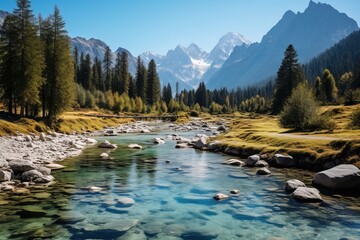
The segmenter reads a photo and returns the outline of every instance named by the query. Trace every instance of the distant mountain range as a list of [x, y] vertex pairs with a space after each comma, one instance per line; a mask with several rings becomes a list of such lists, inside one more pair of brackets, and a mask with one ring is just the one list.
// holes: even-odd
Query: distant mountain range
[[[282, 18], [262, 39], [260, 43], [252, 43], [244, 36], [238, 33], [228, 33], [221, 38], [216, 46], [208, 53], [193, 43], [186, 47], [179, 45], [174, 49], [168, 51], [165, 56], [150, 52], [139, 55], [146, 65], [153, 58], [157, 64], [157, 68], [162, 84], [170, 83], [174, 91], [177, 81], [180, 89], [187, 89], [196, 88], [200, 81], [204, 81], [210, 89], [225, 87], [230, 88], [244, 87], [258, 83], [275, 75], [280, 65], [286, 47], [290, 44], [294, 45], [298, 53], [299, 61], [305, 63], [332, 46], [359, 28], [356, 22], [345, 14], [339, 12], [328, 4], [310, 2], [304, 13], [287, 11]], [[73, 50], [76, 46], [79, 51], [85, 54], [89, 53], [93, 60], [96, 56], [102, 61], [107, 44], [97, 39], [86, 39], [77, 37], [71, 39]], [[125, 48], [118, 48], [113, 54], [114, 63], [117, 51], [127, 51], [129, 58], [129, 71], [135, 77], [137, 59]], [[0, 26], [8, 13], [0, 10]]]
[[260, 43], [253, 44], [247, 48], [241, 47], [236, 47], [230, 56], [223, 65], [209, 80], [207, 86], [212, 89], [223, 87], [234, 88], [239, 86], [244, 87], [254, 84], [276, 74], [282, 60], [284, 51], [289, 44], [293, 44], [298, 53], [298, 58], [301, 63], [305, 63], [350, 34], [354, 31], [359, 29], [357, 23], [345, 14], [339, 12], [328, 4], [316, 3], [310, 1], [309, 5], [303, 13], [298, 12], [297, 14], [291, 11], [287, 11], [282, 18], [262, 39]]

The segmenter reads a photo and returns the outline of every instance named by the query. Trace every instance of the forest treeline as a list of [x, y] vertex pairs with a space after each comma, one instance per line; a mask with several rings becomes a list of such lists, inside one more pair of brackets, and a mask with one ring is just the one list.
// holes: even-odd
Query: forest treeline
[[340, 103], [353, 104], [360, 102], [360, 31], [355, 32], [305, 65], [300, 65], [297, 61], [297, 52], [291, 44], [285, 51], [284, 58], [275, 79], [262, 86], [232, 89], [223, 88], [210, 91], [202, 81], [196, 90], [183, 90], [171, 88], [170, 83], [161, 87], [155, 61], [151, 60], [146, 67], [138, 56], [135, 77], [129, 73], [129, 57], [125, 51], [118, 52], [114, 60], [110, 47], [106, 48], [104, 59], [91, 59], [89, 54], [80, 53], [76, 47], [72, 52], [70, 38], [67, 34], [59, 9], [55, 7], [53, 14], [46, 18], [39, 17], [35, 18], [32, 12], [29, 0], [17, 0], [17, 7], [5, 20], [0, 32], [0, 97], [10, 113], [18, 114], [29, 117], [41, 116], [53, 121], [64, 111], [70, 107], [81, 108], [102, 108], [116, 112], [154, 113], [159, 114], [168, 112], [187, 111], [217, 113], [230, 113], [236, 111], [259, 112], [270, 112], [277, 114], [283, 111], [294, 90], [301, 83], [305, 82], [319, 104], [336, 104]]

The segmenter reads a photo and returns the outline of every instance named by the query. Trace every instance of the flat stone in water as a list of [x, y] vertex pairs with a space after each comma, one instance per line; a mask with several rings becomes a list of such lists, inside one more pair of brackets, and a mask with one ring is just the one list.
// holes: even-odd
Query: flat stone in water
[[11, 202], [4, 200], [0, 200], [0, 206], [5, 205], [7, 205]]
[[244, 173], [238, 172], [231, 172], [233, 173], [229, 173], [228, 176], [232, 178], [249, 178], [250, 176]]
[[111, 207], [106, 208], [106, 211], [113, 213], [120, 214], [128, 213], [130, 211], [126, 208], [124, 208], [126, 209], [122, 208], [114, 206], [109, 206]]
[[43, 192], [41, 193], [37, 193], [33, 195], [34, 198], [39, 199], [45, 199], [50, 197], [51, 195], [52, 194], [47, 192]]
[[66, 211], [68, 212], [63, 212], [58, 220], [60, 222], [70, 224], [80, 222], [84, 220], [85, 220], [85, 216], [80, 213], [75, 212], [71, 211]]
[[42, 217], [46, 215], [48, 213], [45, 210], [38, 206], [30, 205], [32, 206], [25, 206], [17, 213], [23, 218], [31, 218]]
[[119, 197], [121, 198], [117, 199], [117, 201], [120, 205], [122, 207], [128, 207], [132, 206], [135, 202], [132, 198], [126, 197]]

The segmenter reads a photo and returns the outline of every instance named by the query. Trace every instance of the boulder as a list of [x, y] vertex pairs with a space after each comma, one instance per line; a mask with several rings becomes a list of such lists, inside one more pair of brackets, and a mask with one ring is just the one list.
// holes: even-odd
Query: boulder
[[268, 169], [264, 167], [259, 169], [258, 169], [256, 173], [258, 175], [267, 175], [271, 174], [271, 171]]
[[225, 194], [219, 193], [217, 193], [213, 198], [216, 200], [223, 200], [229, 198], [229, 196]]
[[319, 190], [318, 190], [315, 188], [302, 187], [298, 187], [292, 194], [291, 196], [295, 199], [302, 202], [319, 202], [323, 201], [323, 200], [320, 194]]
[[38, 181], [36, 180], [41, 179], [43, 178], [43, 174], [37, 170], [29, 170], [31, 171], [27, 171], [22, 174], [21, 177], [22, 180], [27, 182]]
[[10, 181], [11, 179], [11, 172], [2, 170], [0, 170], [0, 182], [6, 181]]
[[266, 161], [262, 160], [260, 160], [255, 163], [255, 167], [268, 167], [269, 165]]
[[152, 143], [157, 144], [164, 144], [165, 142], [163, 139], [159, 138], [155, 138], [151, 140]]
[[297, 162], [292, 156], [285, 156], [281, 154], [275, 154], [274, 159], [275, 157], [276, 164], [283, 167], [291, 167], [296, 166]]
[[101, 153], [99, 156], [102, 158], [106, 158], [110, 156], [108, 154], [104, 152], [105, 153]]
[[260, 160], [260, 156], [258, 155], [252, 155], [248, 157], [245, 162], [247, 166], [253, 166]]
[[341, 164], [330, 169], [316, 173], [313, 179], [314, 184], [331, 189], [341, 190], [342, 189], [360, 189], [360, 170], [356, 166], [349, 164]]
[[38, 182], [45, 183], [47, 183], [53, 181], [55, 178], [51, 175], [46, 175], [42, 177], [41, 180], [39, 178]]
[[302, 182], [299, 180], [295, 179], [291, 179], [287, 181], [285, 186], [285, 190], [289, 192], [292, 192], [296, 190], [297, 188], [302, 187], [306, 187], [306, 185]]
[[220, 150], [220, 143], [217, 141], [213, 142], [212, 142], [208, 144], [208, 150], [212, 151], [216, 151]]
[[242, 161], [237, 159], [230, 159], [226, 161], [225, 164], [229, 165], [238, 166], [245, 166], [245, 162]]
[[241, 191], [237, 189], [233, 189], [229, 192], [232, 194], [239, 194], [240, 192]]
[[199, 137], [201, 138], [197, 140], [194, 145], [194, 148], [198, 149], [202, 149], [202, 148], [206, 147], [207, 142], [207, 138], [202, 136], [203, 137]]
[[9, 163], [10, 168], [15, 172], [19, 172], [21, 173], [26, 171], [33, 170], [37, 169], [37, 168], [31, 161], [25, 160], [11, 160]]
[[43, 166], [38, 166], [37, 170], [44, 175], [50, 175], [51, 173], [51, 169]]
[[106, 140], [102, 142], [97, 146], [100, 148], [109, 148], [113, 149], [117, 148], [117, 145], [116, 144], [112, 144], [108, 141]]
[[128, 207], [132, 206], [135, 202], [134, 199], [127, 197], [119, 197], [121, 198], [117, 199], [117, 201], [120, 205], [122, 207]]
[[227, 147], [224, 151], [226, 154], [233, 155], [237, 156], [240, 155], [240, 150], [236, 149], [237, 148]]
[[142, 149], [142, 146], [141, 146], [137, 144], [130, 144], [129, 143], [128, 148], [135, 149]]

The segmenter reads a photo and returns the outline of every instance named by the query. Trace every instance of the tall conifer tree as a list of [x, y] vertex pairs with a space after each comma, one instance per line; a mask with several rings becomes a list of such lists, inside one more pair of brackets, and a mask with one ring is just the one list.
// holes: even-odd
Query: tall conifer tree
[[104, 57], [103, 62], [104, 71], [105, 89], [106, 91], [111, 90], [112, 84], [112, 62], [113, 64], [112, 57], [112, 53], [110, 47], [107, 46], [106, 48]]
[[297, 53], [294, 47], [290, 44], [287, 48], [284, 54], [284, 57], [282, 61], [281, 65], [277, 73], [274, 96], [273, 95], [272, 112], [276, 114], [282, 110], [286, 100], [291, 94], [292, 90], [301, 82], [304, 80], [304, 75], [300, 65], [297, 58]]
[[157, 72], [156, 68], [156, 64], [154, 60], [152, 59], [149, 63], [148, 67], [147, 90], [147, 103], [151, 105], [155, 104], [156, 103], [160, 100], [160, 81]]

